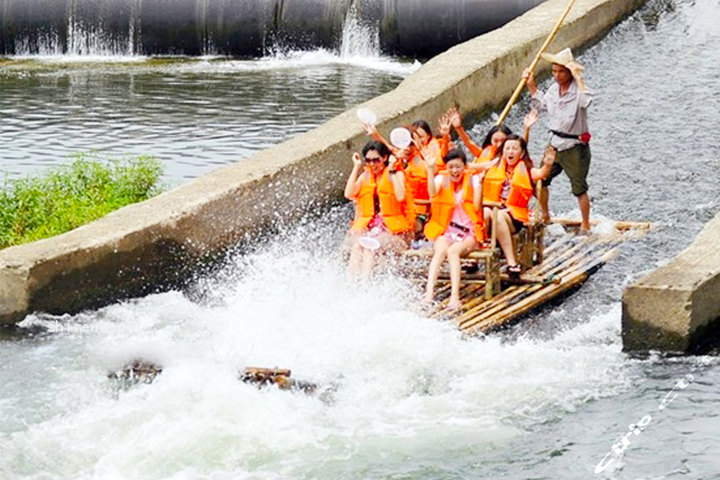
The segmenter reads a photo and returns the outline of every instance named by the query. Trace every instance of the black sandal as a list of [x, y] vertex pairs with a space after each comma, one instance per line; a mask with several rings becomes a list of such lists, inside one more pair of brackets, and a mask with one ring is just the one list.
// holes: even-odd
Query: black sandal
[[522, 268], [520, 264], [515, 264], [517, 265], [512, 265], [507, 267], [507, 272], [509, 276], [514, 277], [519, 277], [522, 272]]

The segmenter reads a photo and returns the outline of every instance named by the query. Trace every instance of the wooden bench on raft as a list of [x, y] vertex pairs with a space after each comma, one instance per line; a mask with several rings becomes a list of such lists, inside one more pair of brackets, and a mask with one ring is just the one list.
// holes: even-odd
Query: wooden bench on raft
[[[501, 203], [494, 202], [484, 202], [483, 207], [492, 207], [491, 222], [491, 233], [489, 241], [480, 249], [471, 252], [463, 257], [464, 264], [473, 264], [484, 267], [485, 298], [489, 300], [501, 291], [501, 280], [508, 277], [501, 275], [502, 253], [497, 240], [497, 221], [499, 209], [504, 207]], [[517, 262], [521, 265], [521, 272], [525, 272], [543, 261], [544, 224], [539, 216], [539, 211], [535, 211], [530, 221], [524, 224], [525, 228], [513, 234], [513, 246], [515, 250]], [[434, 251], [430, 248], [412, 249], [404, 251], [405, 257], [424, 258], [432, 258]], [[531, 278], [524, 278], [518, 282], [523, 283], [529, 282], [534, 283], [541, 280]]]

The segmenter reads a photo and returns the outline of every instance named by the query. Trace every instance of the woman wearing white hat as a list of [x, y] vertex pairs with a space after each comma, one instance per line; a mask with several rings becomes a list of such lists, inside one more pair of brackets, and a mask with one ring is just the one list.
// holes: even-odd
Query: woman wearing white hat
[[[544, 182], [544, 186], [548, 186], [553, 178], [564, 170], [570, 180], [572, 192], [577, 198], [582, 218], [582, 230], [589, 231], [590, 200], [587, 193], [588, 189], [587, 178], [591, 156], [588, 142], [590, 138], [587, 121], [587, 110], [593, 99], [592, 93], [586, 86], [582, 76], [583, 67], [574, 60], [571, 50], [567, 48], [555, 54], [542, 54], [543, 58], [552, 63], [552, 76], [555, 82], [544, 94], [538, 91], [532, 70], [526, 69], [524, 75], [529, 92], [532, 98], [531, 103], [534, 108], [548, 113], [548, 126], [551, 132], [549, 144], [557, 150], [555, 163], [550, 175]], [[545, 222], [550, 220], [548, 205], [549, 191], [543, 187], [540, 200]]]

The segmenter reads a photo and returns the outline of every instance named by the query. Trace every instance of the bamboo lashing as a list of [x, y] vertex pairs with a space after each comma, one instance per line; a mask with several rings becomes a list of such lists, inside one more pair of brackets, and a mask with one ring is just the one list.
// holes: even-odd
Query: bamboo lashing
[[[547, 49], [549, 45], [561, 27], [563, 22], [569, 13], [576, 0], [570, 0], [565, 10], [559, 19], [536, 55], [528, 68], [532, 71], [534, 71], [542, 55]], [[496, 122], [497, 126], [501, 125], [506, 118], [510, 110], [522, 92], [526, 84], [524, 76], [522, 77], [516, 88]]]
[[434, 311], [436, 315], [449, 318], [464, 333], [472, 335], [497, 328], [555, 297], [581, 285], [598, 267], [611, 260], [618, 252], [617, 247], [625, 241], [648, 232], [648, 226], [642, 223], [623, 222], [626, 229], [607, 234], [594, 234], [587, 236], [579, 236], [572, 234], [563, 235], [546, 248], [547, 254], [543, 262], [526, 271], [518, 283], [512, 283], [507, 275], [501, 275], [506, 288], [488, 300], [484, 294], [486, 289], [483, 284], [482, 273], [471, 275], [472, 280], [463, 282], [460, 293], [463, 303], [459, 310], [447, 310], [450, 283], [441, 278], [438, 293], [439, 303]]
[[[476, 318], [476, 322], [471, 329], [466, 326], [462, 329], [468, 333], [474, 333], [483, 332], [496, 327], [507, 321], [508, 316], [516, 317], [532, 309], [539, 303], [543, 303], [556, 296], [578, 286], [586, 280], [589, 275], [590, 268], [585, 268], [579, 269], [572, 274], [567, 276], [559, 286], [555, 287], [548, 286], [538, 289], [516, 303], [508, 304], [502, 315], [495, 315]], [[611, 249], [603, 254], [601, 257], [590, 262], [591, 265], [606, 263], [617, 254], [617, 249]]]

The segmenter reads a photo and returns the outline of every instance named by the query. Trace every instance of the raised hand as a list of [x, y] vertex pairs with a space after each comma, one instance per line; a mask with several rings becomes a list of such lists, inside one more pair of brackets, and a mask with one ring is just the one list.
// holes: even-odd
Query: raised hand
[[399, 160], [409, 160], [409, 159], [411, 155], [411, 149], [409, 148], [399, 149], [395, 147], [394, 146], [391, 150], [394, 156]]
[[458, 128], [462, 127], [462, 119], [460, 114], [456, 108], [452, 108], [448, 111], [449, 119], [453, 127], [457, 129]]
[[390, 155], [388, 165], [389, 170], [396, 170], [398, 160], [394, 155]]
[[411, 138], [412, 140], [412, 145], [414, 145], [416, 151], [423, 157], [424, 157], [423, 152], [423, 148], [424, 148], [420, 141], [414, 133]]
[[436, 169], [435, 159], [431, 156], [426, 157], [428, 158], [423, 157], [423, 162], [425, 163], [427, 171], [428, 171], [429, 178], [433, 178], [434, 177], [434, 173]]
[[363, 128], [365, 132], [368, 136], [373, 136], [377, 134], [377, 130], [374, 124], [363, 123]]
[[523, 72], [522, 77], [525, 81], [528, 89], [532, 96], [537, 90], [537, 86], [535, 82], [534, 73], [530, 68], [525, 68]]
[[445, 115], [441, 116], [439, 120], [439, 130], [442, 136], [447, 135], [450, 133], [451, 126], [451, 123], [448, 115], [446, 113]]
[[537, 109], [533, 109], [524, 117], [524, 121], [523, 124], [526, 129], [530, 129], [537, 121], [539, 118], [539, 113]]
[[554, 164], [556, 156], [556, 149], [550, 145], [548, 145], [548, 146], [544, 152], [542, 162], [545, 166], [546, 165], [552, 166]]
[[353, 165], [353, 166], [357, 168], [362, 167], [363, 160], [361, 155], [357, 152], [355, 152], [352, 157]]
[[534, 81], [534, 72], [529, 68], [525, 68], [523, 71], [522, 78], [524, 78], [527, 83], [535, 82]]

